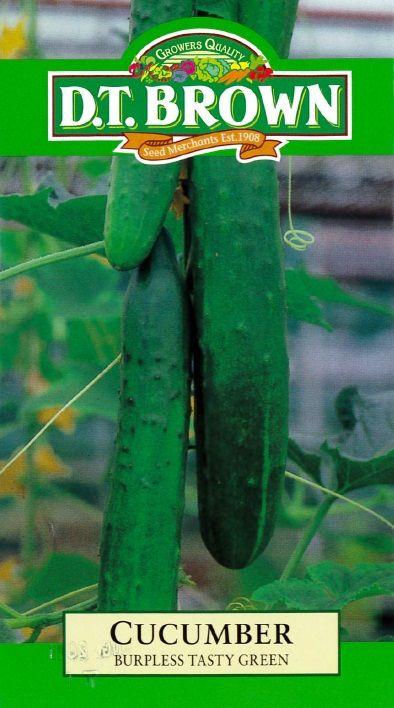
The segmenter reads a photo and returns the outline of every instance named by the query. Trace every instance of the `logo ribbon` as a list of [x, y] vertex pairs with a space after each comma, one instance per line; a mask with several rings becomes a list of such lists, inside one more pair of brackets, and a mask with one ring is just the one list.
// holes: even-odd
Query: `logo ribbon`
[[263, 157], [279, 159], [279, 147], [285, 144], [282, 140], [267, 139], [266, 135], [262, 132], [248, 129], [235, 129], [203, 134], [175, 140], [173, 135], [142, 133], [124, 133], [124, 143], [119, 147], [120, 152], [131, 150], [137, 151], [138, 157], [144, 161], [155, 162], [172, 160], [203, 151], [212, 150], [212, 148], [219, 148], [223, 149], [239, 146], [238, 158], [242, 161]]

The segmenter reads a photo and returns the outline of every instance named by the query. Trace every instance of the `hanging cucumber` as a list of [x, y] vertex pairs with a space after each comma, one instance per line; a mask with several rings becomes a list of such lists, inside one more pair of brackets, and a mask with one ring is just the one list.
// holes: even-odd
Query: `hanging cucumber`
[[194, 5], [194, 10], [196, 15], [201, 16], [219, 17], [219, 18], [232, 20], [236, 19], [237, 14], [238, 0], [195, 0]]
[[110, 190], [108, 196], [104, 231], [106, 255], [112, 266], [120, 270], [127, 270], [138, 266], [148, 255], [155, 241], [169, 209], [179, 176], [180, 162], [159, 166], [152, 166], [139, 163], [133, 155], [120, 155], [114, 157], [112, 161]]
[[180, 537], [184, 495], [184, 476], [187, 450], [189, 411], [189, 367], [188, 310], [183, 283], [180, 276], [173, 247], [167, 232], [163, 229], [147, 260], [133, 272], [127, 293], [123, 318], [123, 355], [119, 423], [109, 502], [104, 523], [101, 550], [101, 573], [99, 585], [99, 611], [163, 611], [176, 609]]
[[[165, 218], [172, 199], [180, 171], [181, 163], [177, 162], [160, 166], [143, 164], [137, 161], [134, 155], [116, 155], [112, 161], [111, 174], [104, 231], [106, 254], [109, 261], [116, 269], [125, 270], [136, 267], [150, 252]], [[157, 24], [192, 15], [192, 0], [162, 0], [158, 3], [151, 0], [136, 0], [133, 4], [130, 24], [131, 34], [136, 36]]]
[[[197, 468], [200, 526], [205, 544], [217, 561], [226, 567], [241, 568], [250, 564], [267, 545], [273, 533], [285, 470], [288, 433], [288, 361], [286, 343], [286, 308], [276, 171], [271, 161], [241, 165], [231, 158], [212, 155], [192, 161], [190, 207], [191, 255], [194, 305], [197, 331], [195, 362]], [[265, 36], [265, 23], [274, 9], [281, 16], [274, 21], [286, 24], [286, 32], [281, 31], [280, 48], [289, 43], [293, 25], [288, 20], [288, 8], [295, 3], [265, 0], [263, 17], [248, 15], [250, 24]], [[241, 19], [246, 20], [242, 8], [249, 3], [240, 3]], [[258, 13], [256, 2], [248, 5]]]
[[217, 561], [226, 567], [240, 568], [250, 564], [267, 544], [273, 532], [286, 459], [288, 406], [288, 366], [285, 335], [286, 313], [284, 283], [280, 236], [276, 175], [273, 164], [226, 165], [223, 181], [219, 176], [218, 158], [208, 157], [194, 161], [191, 177], [191, 198], [192, 258], [194, 289], [193, 293], [198, 339], [195, 370], [196, 396], [196, 430], [200, 527], [205, 544]]
[[271, 45], [280, 57], [284, 57], [288, 56], [293, 30], [295, 24], [299, 0], [247, 0], [239, 3], [239, 21], [245, 25], [254, 29], [254, 31], [262, 35]]

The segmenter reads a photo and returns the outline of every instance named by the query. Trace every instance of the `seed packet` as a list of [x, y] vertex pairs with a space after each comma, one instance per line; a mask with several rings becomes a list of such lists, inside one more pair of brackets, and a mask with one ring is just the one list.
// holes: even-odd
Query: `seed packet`
[[394, 429], [392, 187], [393, 104], [388, 11], [373, 4], [282, 1], [208, 2], [79, 2], [33, 3], [23, 13], [11, 4], [0, 17], [0, 288], [1, 341], [0, 458], [0, 582], [2, 694], [4, 706], [45, 705], [64, 705], [129, 700], [134, 705], [236, 705], [269, 698], [274, 705], [387, 704], [394, 579], [392, 562]]

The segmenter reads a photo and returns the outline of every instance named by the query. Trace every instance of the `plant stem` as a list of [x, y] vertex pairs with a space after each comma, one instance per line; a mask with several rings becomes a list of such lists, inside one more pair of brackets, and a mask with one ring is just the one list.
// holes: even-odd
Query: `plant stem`
[[59, 417], [63, 412], [69, 408], [76, 402], [107, 374], [113, 367], [119, 363], [121, 359], [120, 353], [113, 361], [92, 380], [56, 412], [46, 424], [12, 457], [0, 471], [0, 476], [6, 472], [14, 463], [18, 459], [34, 444]]
[[37, 0], [28, 0], [27, 6], [28, 14], [28, 30], [27, 32], [29, 47], [28, 49], [30, 58], [35, 58], [39, 56], [38, 46], [37, 39], [37, 25], [38, 15]]
[[306, 527], [302, 536], [292, 554], [284, 569], [280, 578], [281, 581], [287, 580], [291, 576], [293, 575], [309, 545], [334, 501], [333, 498], [328, 497], [323, 500], [317, 508], [315, 514]]
[[370, 508], [350, 498], [343, 494], [334, 491], [312, 481], [290, 472], [286, 470], [285, 476], [307, 486], [317, 489], [330, 496], [334, 499], [338, 499], [344, 501], [360, 510], [373, 516], [390, 528], [392, 530], [394, 530], [394, 525], [387, 519]]
[[61, 251], [50, 254], [24, 262], [0, 272], [0, 282], [47, 265], [52, 263], [59, 262], [78, 257], [84, 256], [104, 250], [104, 241], [99, 241], [97, 242]]
[[[17, 611], [8, 605], [0, 602], [0, 611], [6, 618], [10, 618], [30, 621], [30, 617], [36, 618], [37, 614], [50, 607], [61, 603], [63, 604], [80, 595], [89, 592], [98, 590], [98, 582], [89, 586], [82, 587], [58, 597], [52, 599], [23, 613]], [[195, 584], [190, 577], [185, 574], [180, 566], [178, 576], [178, 584], [180, 588], [183, 585], [189, 585], [193, 586]], [[95, 597], [79, 602], [78, 605], [97, 601]], [[61, 612], [75, 610], [77, 605], [62, 609]], [[31, 638], [27, 641], [33, 641]]]
[[40, 605], [29, 610], [22, 615], [25, 617], [27, 617], [42, 611], [42, 610], [57, 604], [64, 603], [70, 600], [83, 593], [92, 591], [97, 590], [97, 583], [92, 585], [77, 589], [66, 594], [52, 599]]
[[41, 627], [37, 627], [35, 628], [34, 628], [30, 636], [24, 643], [35, 643], [38, 639], [41, 633], [43, 628]]
[[21, 614], [6, 604], [4, 603], [0, 603], [0, 612], [4, 615], [9, 618], [18, 618], [22, 615]]
[[89, 599], [79, 603], [69, 608], [50, 613], [30, 616], [20, 616], [14, 619], [5, 620], [6, 624], [11, 628], [15, 629], [28, 628], [41, 628], [62, 623], [64, 612], [83, 611], [88, 611], [94, 609], [97, 604], [97, 598], [89, 598]]
[[35, 172], [34, 165], [32, 159], [28, 157], [23, 157], [20, 162], [21, 174], [21, 180], [23, 192], [27, 194], [33, 194], [36, 188], [35, 177]]

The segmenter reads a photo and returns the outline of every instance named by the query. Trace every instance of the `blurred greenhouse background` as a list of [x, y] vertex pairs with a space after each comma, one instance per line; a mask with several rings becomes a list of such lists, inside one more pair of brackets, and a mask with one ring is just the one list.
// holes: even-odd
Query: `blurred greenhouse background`
[[[0, 599], [27, 608], [81, 586], [95, 583], [106, 473], [110, 463], [116, 424], [117, 374], [116, 370], [79, 405], [63, 416], [36, 447], [0, 478]], [[0, 397], [0, 459], [4, 462], [58, 409], [118, 353], [119, 304], [127, 276], [114, 274], [101, 256], [90, 256], [1, 283], [0, 307], [2, 383]], [[336, 279], [347, 291], [394, 309], [393, 168], [392, 157], [338, 157], [293, 159], [293, 215], [297, 227], [314, 233], [316, 243], [301, 254], [286, 247], [287, 266]], [[393, 409], [388, 391], [394, 388], [394, 319], [366, 309], [327, 304], [323, 316], [332, 329], [289, 318], [289, 341], [291, 368], [291, 436], [305, 449], [314, 450], [340, 430], [334, 406], [338, 394], [344, 387], [357, 387], [370, 409], [376, 407], [382, 438], [370, 441], [372, 455], [393, 443]], [[128, 0], [50, 0], [13, 2], [4, 0], [0, 9], [0, 59], [26, 56], [65, 57], [118, 57], [127, 42]], [[223, 608], [236, 596], [248, 596], [259, 586], [278, 577], [297, 540], [319, 492], [286, 488], [290, 511], [283, 511], [278, 529], [263, 558], [242, 572], [224, 570], [211, 560], [198, 535], [193, 459], [190, 455], [183, 548], [183, 567], [196, 584], [180, 590], [182, 608]], [[392, 3], [387, 0], [302, 0], [291, 53], [293, 57], [386, 57], [392, 53], [393, 33]], [[106, 194], [110, 159], [52, 159], [37, 157], [0, 159], [0, 194], [31, 193], [48, 186], [59, 202], [76, 195]], [[328, 559], [351, 566], [359, 562], [388, 561], [392, 548], [391, 539], [378, 520], [337, 502], [305, 556], [306, 565]], [[373, 640], [392, 633], [393, 614], [387, 599], [364, 598], [347, 607], [342, 622], [352, 640]], [[0, 221], [1, 268], [64, 247], [49, 236], [26, 230], [13, 221]], [[386, 516], [393, 512], [393, 495], [386, 486], [358, 490], [351, 495]], [[287, 161], [279, 163], [283, 232], [287, 227]], [[57, 641], [61, 635], [57, 627], [46, 630], [40, 638]], [[290, 471], [298, 468], [289, 461]]]

